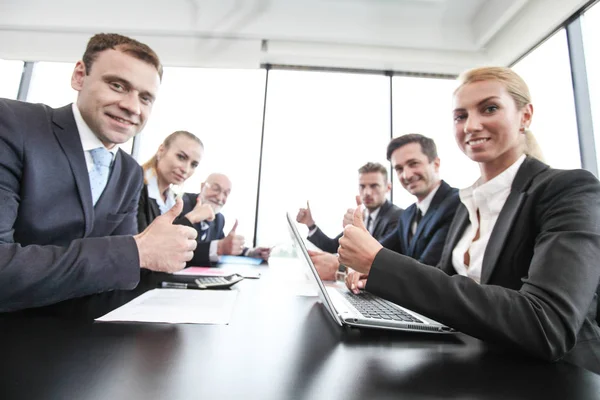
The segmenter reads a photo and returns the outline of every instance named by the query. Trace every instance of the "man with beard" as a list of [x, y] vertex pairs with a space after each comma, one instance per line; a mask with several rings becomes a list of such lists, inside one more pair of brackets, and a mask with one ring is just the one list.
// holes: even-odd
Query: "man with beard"
[[220, 255], [240, 255], [258, 258], [268, 261], [271, 249], [263, 247], [250, 248], [244, 247], [244, 236], [236, 234], [238, 222], [236, 221], [231, 231], [226, 236], [223, 230], [225, 223], [225, 218], [220, 211], [225, 204], [231, 192], [232, 184], [230, 180], [226, 175], [219, 173], [212, 173], [201, 185], [201, 192], [198, 194], [184, 193], [184, 206], [182, 214], [175, 222], [176, 223], [194, 227], [198, 233], [197, 239], [198, 245], [194, 254], [194, 258], [187, 264], [192, 265], [205, 265], [218, 262]]
[[[395, 230], [403, 210], [387, 200], [386, 195], [392, 187], [388, 180], [388, 173], [386, 167], [378, 163], [370, 162], [359, 168], [359, 193], [356, 197], [357, 205], [365, 205], [364, 216], [365, 225], [373, 237], [378, 240], [382, 239]], [[329, 237], [315, 224], [308, 202], [306, 207], [299, 210], [296, 219], [299, 223], [305, 224], [309, 228], [308, 240], [324, 251], [330, 253], [337, 253], [338, 241], [342, 234], [334, 238]], [[344, 216], [343, 227], [352, 223], [354, 209], [348, 209]]]
[[[428, 265], [436, 265], [441, 257], [445, 240], [456, 210], [460, 202], [457, 189], [451, 187], [439, 177], [440, 161], [434, 141], [420, 134], [408, 134], [393, 139], [387, 146], [387, 159], [391, 161], [400, 182], [405, 189], [417, 198], [417, 202], [408, 207], [401, 215], [397, 228], [385, 238], [379, 240], [384, 247], [417, 260]], [[340, 266], [337, 256], [320, 252], [310, 252], [311, 257], [322, 279], [333, 280]]]

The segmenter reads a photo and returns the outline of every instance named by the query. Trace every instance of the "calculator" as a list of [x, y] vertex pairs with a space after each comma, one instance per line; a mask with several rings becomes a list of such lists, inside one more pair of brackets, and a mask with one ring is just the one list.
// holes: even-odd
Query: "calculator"
[[195, 277], [194, 282], [200, 289], [219, 289], [228, 288], [245, 278], [237, 274], [233, 274], [228, 276], [201, 276]]

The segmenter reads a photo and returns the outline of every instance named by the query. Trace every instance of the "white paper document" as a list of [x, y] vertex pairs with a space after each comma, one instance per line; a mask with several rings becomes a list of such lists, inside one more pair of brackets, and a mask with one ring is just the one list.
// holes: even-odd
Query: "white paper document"
[[187, 289], [154, 289], [140, 296], [126, 304], [97, 319], [97, 321], [125, 321], [140, 322], [173, 323], [218, 324], [229, 324], [238, 291], [197, 290]]

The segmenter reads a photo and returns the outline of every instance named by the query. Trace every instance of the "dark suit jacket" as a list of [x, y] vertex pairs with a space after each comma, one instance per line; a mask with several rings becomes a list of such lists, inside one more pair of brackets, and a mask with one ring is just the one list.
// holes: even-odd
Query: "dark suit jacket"
[[[403, 212], [403, 210], [386, 200], [382, 206], [377, 217], [373, 231], [373, 237], [378, 240], [383, 239], [396, 229], [400, 216]], [[317, 227], [316, 232], [307, 239], [323, 251], [331, 253], [337, 253], [339, 239], [343, 236], [343, 232], [334, 238], [331, 238], [326, 235]]]
[[367, 290], [483, 340], [515, 348], [547, 360], [563, 359], [600, 373], [600, 330], [596, 321], [596, 292], [600, 277], [600, 183], [590, 172], [579, 170], [555, 170], [529, 156], [520, 168], [512, 185], [511, 192], [496, 222], [484, 255], [480, 285], [467, 277], [457, 275], [451, 263], [451, 252], [468, 226], [468, 213], [463, 205], [458, 209], [448, 235], [444, 252], [437, 268], [425, 266], [417, 261], [383, 248], [375, 257], [367, 284]]
[[416, 203], [408, 207], [402, 214], [396, 230], [380, 241], [384, 247], [417, 260], [427, 265], [435, 265], [439, 262], [447, 235], [456, 210], [460, 203], [457, 189], [450, 187], [446, 182], [442, 181], [430, 204], [426, 214], [422, 218], [411, 241], [409, 243], [409, 234], [417, 209]]
[[160, 209], [155, 199], [149, 197], [148, 193], [148, 189], [146, 184], [144, 184], [139, 198], [137, 218], [138, 232], [141, 232], [147, 228], [152, 222], [156, 218], [161, 215]]
[[138, 199], [142, 184], [141, 168], [130, 156], [118, 150], [107, 185], [97, 204], [93, 206], [85, 157], [70, 104], [57, 110], [43, 105], [0, 99], [0, 311], [9, 311], [52, 304], [62, 300], [115, 289], [132, 289], [138, 282], [140, 274], [138, 250], [132, 235], [137, 232], [136, 218]]

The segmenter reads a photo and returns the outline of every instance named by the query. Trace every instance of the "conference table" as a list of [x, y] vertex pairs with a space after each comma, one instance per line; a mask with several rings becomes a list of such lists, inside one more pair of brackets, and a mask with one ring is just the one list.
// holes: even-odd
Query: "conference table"
[[[301, 282], [297, 269], [289, 268], [287, 259], [273, 259], [270, 266], [251, 266], [261, 272], [261, 279], [245, 279], [233, 287], [238, 293], [229, 325], [157, 324], [125, 322], [99, 322], [84, 318], [67, 318], [40, 313], [31, 315], [7, 315], [0, 317], [0, 399], [332, 399], [386, 399], [409, 398], [432, 399], [600, 399], [600, 376], [564, 362], [547, 363], [491, 346], [464, 334], [443, 335], [342, 328], [331, 319], [317, 297], [310, 296], [310, 282]], [[156, 283], [145, 277], [146, 290]], [[287, 270], [294, 271], [293, 280]]]

